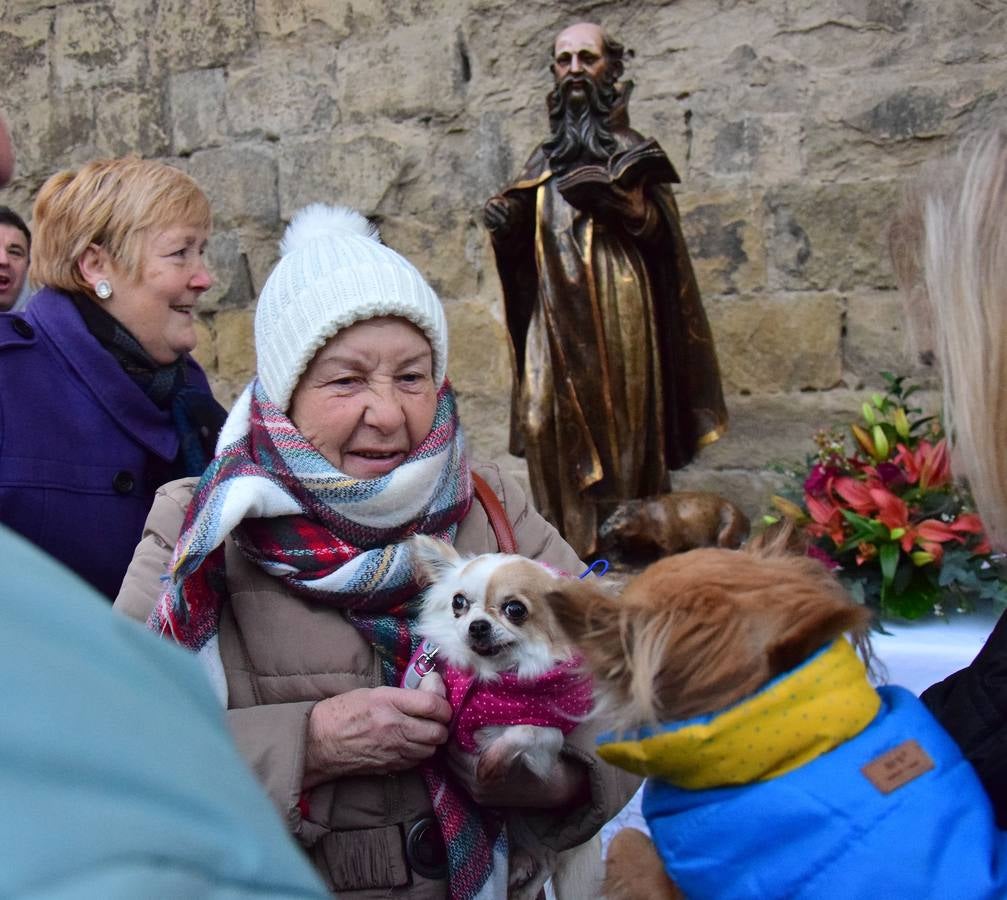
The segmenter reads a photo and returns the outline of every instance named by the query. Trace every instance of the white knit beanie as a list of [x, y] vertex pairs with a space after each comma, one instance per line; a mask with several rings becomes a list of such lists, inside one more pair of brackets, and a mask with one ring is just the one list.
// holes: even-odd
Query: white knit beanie
[[294, 215], [280, 243], [281, 258], [266, 281], [257, 304], [254, 326], [258, 376], [269, 398], [285, 412], [298, 381], [317, 351], [336, 333], [354, 323], [375, 317], [396, 316], [407, 319], [424, 332], [432, 347], [434, 384], [439, 388], [445, 376], [448, 342], [447, 326], [441, 302], [414, 266], [393, 250], [381, 244], [378, 230], [357, 211], [318, 203], [307, 206]]

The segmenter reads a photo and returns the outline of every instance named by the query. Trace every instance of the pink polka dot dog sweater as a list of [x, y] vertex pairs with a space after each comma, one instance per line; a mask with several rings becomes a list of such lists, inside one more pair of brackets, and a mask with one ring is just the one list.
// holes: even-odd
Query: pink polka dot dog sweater
[[[512, 673], [502, 673], [494, 681], [478, 681], [473, 674], [453, 668], [439, 659], [436, 663], [436, 671], [442, 676], [454, 714], [450, 727], [453, 738], [464, 751], [471, 753], [479, 752], [474, 733], [488, 726], [528, 725], [559, 728], [565, 736], [590, 712], [593, 704], [591, 678], [584, 673], [581, 659], [577, 658], [559, 664], [538, 678], [522, 680]], [[424, 652], [424, 641], [410, 662], [407, 671], [413, 669]]]

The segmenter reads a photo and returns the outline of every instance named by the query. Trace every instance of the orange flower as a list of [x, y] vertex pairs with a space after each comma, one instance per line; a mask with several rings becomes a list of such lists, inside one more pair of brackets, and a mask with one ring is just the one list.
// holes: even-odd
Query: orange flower
[[917, 457], [917, 453], [908, 448], [905, 444], [899, 443], [893, 461], [903, 469], [907, 480], [911, 484], [918, 484], [919, 478], [921, 461]]
[[873, 459], [877, 459], [878, 451], [871, 437], [866, 430], [854, 423], [851, 427], [851, 431], [854, 437], [862, 449]]
[[992, 552], [992, 548], [984, 533], [984, 527], [978, 515], [971, 513], [966, 513], [958, 516], [951, 526], [952, 530], [960, 534], [973, 534], [982, 536], [982, 540], [972, 550], [978, 555], [986, 555]]
[[849, 477], [836, 478], [834, 485], [834, 489], [849, 505], [853, 511], [863, 515], [871, 513], [877, 508], [877, 504], [872, 495], [871, 490], [867, 484]]
[[925, 441], [921, 441], [917, 451], [923, 456], [920, 472], [919, 485], [924, 490], [941, 487], [950, 481], [950, 467], [949, 456], [946, 439], [942, 438], [933, 447]]
[[808, 526], [808, 530], [817, 536], [828, 535], [837, 546], [844, 541], [843, 520], [840, 509], [830, 502], [805, 494], [805, 502], [809, 513], [814, 523]]
[[919, 484], [923, 490], [945, 486], [950, 480], [950, 465], [946, 439], [942, 438], [934, 445], [922, 439], [915, 450], [911, 450], [903, 444], [898, 444], [894, 461], [904, 469], [908, 481], [913, 484]]
[[858, 552], [856, 556], [856, 561], [858, 566], [877, 557], [878, 553], [878, 548], [873, 544], [866, 542], [861, 542], [858, 546]]
[[890, 529], [904, 528], [909, 524], [907, 504], [890, 491], [881, 487], [869, 488], [869, 495], [875, 504], [879, 512], [878, 519]]
[[964, 539], [948, 524], [935, 519], [928, 519], [919, 523], [911, 529], [911, 534], [916, 545], [934, 557], [934, 561], [939, 567], [943, 557], [943, 544], [953, 541], [963, 543]]
[[981, 520], [977, 514], [973, 513], [963, 513], [957, 517], [950, 527], [954, 532], [961, 533], [965, 533], [982, 534], [984, 530]]
[[917, 535], [924, 540], [939, 543], [943, 543], [955, 540], [961, 541], [960, 537], [950, 525], [935, 519], [928, 519], [919, 523], [915, 529]]

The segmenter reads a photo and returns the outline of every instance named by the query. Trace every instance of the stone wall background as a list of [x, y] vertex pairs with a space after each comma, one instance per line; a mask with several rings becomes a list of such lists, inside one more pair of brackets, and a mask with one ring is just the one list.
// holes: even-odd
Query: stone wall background
[[886, 256], [884, 231], [903, 184], [924, 159], [949, 151], [968, 131], [1003, 120], [1007, 109], [1007, 0], [636, 0], [632, 3], [524, 0], [92, 0], [54, 5], [40, 0], [0, 0], [1, 106], [8, 117], [18, 149], [18, 177], [0, 198], [27, 216], [34, 193], [52, 171], [101, 155], [133, 152], [166, 159], [190, 172], [209, 194], [216, 214], [210, 256], [217, 283], [203, 303], [200, 357], [227, 403], [255, 369], [250, 327], [255, 296], [276, 258], [276, 242], [292, 212], [310, 200], [342, 201], [376, 218], [387, 242], [418, 264], [445, 302], [452, 333], [451, 371], [474, 450], [520, 472], [522, 462], [506, 456], [509, 367], [497, 278], [479, 214], [483, 201], [513, 176], [547, 129], [544, 107], [551, 40], [559, 29], [582, 19], [599, 21], [635, 52], [626, 72], [637, 83], [630, 109], [634, 128], [661, 141], [683, 178], [676, 196], [718, 348], [732, 420], [731, 432], [674, 479], [677, 487], [719, 490], [756, 514], [778, 481], [770, 462], [803, 457], [815, 428], [849, 420], [883, 368], [934, 381], [903, 345], [903, 312]]

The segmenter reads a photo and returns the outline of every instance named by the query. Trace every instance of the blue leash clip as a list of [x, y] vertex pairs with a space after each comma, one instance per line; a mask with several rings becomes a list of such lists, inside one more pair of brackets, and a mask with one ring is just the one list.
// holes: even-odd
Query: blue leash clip
[[604, 576], [608, 571], [610, 566], [608, 561], [604, 559], [597, 559], [579, 576], [580, 581], [593, 573], [599, 577]]

